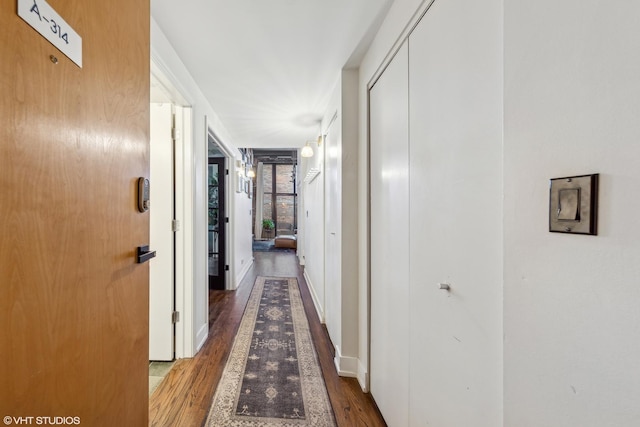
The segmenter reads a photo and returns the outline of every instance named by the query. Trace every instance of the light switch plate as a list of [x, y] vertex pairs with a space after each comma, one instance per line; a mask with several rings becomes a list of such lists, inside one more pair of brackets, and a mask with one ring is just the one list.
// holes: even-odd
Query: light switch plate
[[585, 175], [551, 179], [550, 184], [549, 223], [549, 231], [563, 233], [597, 235], [598, 182], [599, 178], [598, 174]]

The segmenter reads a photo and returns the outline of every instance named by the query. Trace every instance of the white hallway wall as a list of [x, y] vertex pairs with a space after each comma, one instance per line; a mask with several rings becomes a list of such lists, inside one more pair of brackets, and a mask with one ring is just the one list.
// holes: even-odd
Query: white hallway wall
[[341, 187], [340, 195], [341, 199], [340, 221], [341, 251], [342, 268], [340, 272], [341, 290], [341, 298], [339, 310], [340, 316], [339, 327], [341, 331], [340, 344], [341, 359], [335, 362], [346, 375], [356, 375], [361, 385], [366, 386], [366, 366], [361, 363], [358, 357], [359, 303], [358, 276], [358, 236], [359, 232], [358, 199], [355, 195], [358, 190], [358, 175], [360, 167], [358, 160], [358, 144], [359, 138], [358, 125], [359, 113], [358, 109], [359, 97], [359, 71], [355, 69], [344, 69], [341, 74], [341, 100], [339, 112], [340, 122], [341, 145], [338, 150]]
[[358, 376], [358, 371], [364, 372], [365, 368], [359, 366], [358, 349], [358, 329], [357, 234], [358, 230], [357, 205], [357, 180], [358, 116], [357, 112], [358, 92], [358, 70], [341, 70], [320, 126], [319, 132], [327, 138], [319, 145], [311, 143], [315, 156], [302, 160], [300, 170], [301, 178], [305, 177], [310, 168], [315, 168], [321, 171], [320, 175], [310, 183], [301, 180], [300, 229], [301, 261], [305, 266], [305, 273], [320, 319], [326, 324], [329, 335], [335, 348], [335, 364], [340, 375], [354, 377]]
[[[207, 233], [207, 188], [206, 184], [207, 162], [207, 138], [205, 121], [229, 152], [239, 154], [224, 126], [204, 96], [157, 23], [151, 19], [151, 51], [154, 61], [161, 66], [161, 70], [186, 99], [192, 109], [192, 128], [193, 142], [187, 151], [192, 154], [192, 164], [193, 172], [186, 184], [185, 191], [190, 192], [189, 196], [193, 204], [193, 217], [185, 220], [190, 222], [181, 226], [185, 230], [191, 230], [193, 237], [191, 250], [193, 254], [193, 265], [184, 265], [187, 272], [185, 276], [190, 282], [185, 283], [187, 303], [192, 305], [192, 317], [181, 321], [192, 323], [192, 336], [186, 338], [185, 357], [194, 356], [208, 337], [208, 320]], [[233, 245], [232, 262], [230, 266], [231, 272], [232, 287], [236, 287], [252, 258], [251, 245], [246, 243], [251, 241], [251, 227], [246, 225], [241, 218], [238, 222], [231, 216], [230, 238], [239, 244]], [[251, 207], [250, 201], [245, 193], [234, 193], [232, 180], [230, 187], [232, 191], [228, 199], [238, 215], [249, 216], [248, 211]]]
[[[505, 272], [504, 315], [505, 337], [505, 425], [521, 427], [535, 426], [628, 427], [640, 425], [640, 225], [636, 213], [640, 207], [638, 195], [640, 180], [640, 2], [604, 2], [595, 0], [537, 1], [512, 0], [505, 2], [504, 157], [505, 183]], [[600, 172], [599, 225], [598, 237], [548, 233], [549, 178]]]
[[[341, 343], [342, 339], [340, 307], [342, 302], [340, 276], [343, 267], [341, 261], [342, 248], [340, 244], [341, 240], [341, 224], [339, 217], [341, 210], [342, 191], [341, 184], [341, 168], [342, 160], [339, 153], [342, 142], [341, 130], [340, 91], [340, 82], [338, 82], [333, 92], [330, 103], [321, 124], [322, 134], [326, 136], [323, 143], [325, 154], [325, 171], [324, 175], [325, 197], [325, 214], [324, 253], [325, 289], [326, 293], [325, 304], [325, 321], [328, 333], [339, 355], [341, 351]], [[335, 113], [336, 120], [328, 127]]]
[[[233, 264], [231, 289], [236, 289], [252, 264], [253, 262], [253, 252], [252, 248], [253, 236], [253, 228], [252, 201], [245, 192], [235, 193], [235, 181], [231, 181], [230, 186], [234, 199], [234, 214], [232, 218], [233, 235], [234, 243], [234, 255], [231, 261]], [[230, 168], [230, 176], [232, 169]], [[233, 177], [237, 179], [237, 175]]]
[[358, 297], [357, 264], [358, 260], [357, 243], [358, 224], [357, 209], [358, 145], [358, 69], [346, 69], [341, 72], [321, 124], [322, 133], [327, 137], [324, 143], [325, 159], [324, 167], [325, 203], [325, 229], [324, 233], [325, 253], [325, 318], [327, 329], [335, 348], [335, 363], [339, 373], [344, 376], [357, 377], [359, 371], [364, 372], [365, 368], [359, 366], [358, 351]]
[[[231, 283], [227, 285], [227, 289], [236, 290], [253, 263], [253, 251], [252, 247], [253, 239], [253, 208], [252, 201], [246, 192], [237, 193], [234, 190], [232, 211], [229, 213], [231, 225], [233, 228], [232, 240], [233, 238], [232, 255], [232, 259], [227, 261], [230, 265], [230, 277]], [[232, 152], [241, 159], [241, 153], [235, 148]], [[232, 182], [228, 188], [233, 188], [234, 182]], [[232, 167], [230, 165], [229, 170], [229, 174], [231, 174]]]
[[[301, 191], [303, 200], [301, 216], [303, 220], [302, 232], [304, 233], [302, 241], [303, 247], [301, 253], [303, 257], [301, 261], [304, 265], [304, 274], [312, 295], [320, 321], [325, 322], [326, 295], [325, 291], [324, 262], [325, 205], [324, 200], [325, 196], [324, 179], [324, 145], [318, 147], [316, 143], [310, 143], [314, 151], [313, 157], [307, 158], [301, 158], [300, 171], [301, 181], [299, 191]], [[318, 169], [321, 173], [310, 182], [304, 180], [311, 168]]]

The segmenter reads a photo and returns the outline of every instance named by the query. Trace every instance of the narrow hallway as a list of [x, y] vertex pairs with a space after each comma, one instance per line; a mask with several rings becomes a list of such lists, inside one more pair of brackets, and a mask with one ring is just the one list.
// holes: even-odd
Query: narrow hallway
[[262, 252], [254, 252], [255, 262], [236, 291], [216, 291], [211, 293], [211, 297], [216, 301], [215, 307], [211, 314], [211, 324], [209, 338], [198, 354], [192, 359], [182, 359], [176, 362], [174, 367], [150, 398], [149, 409], [150, 426], [201, 426], [206, 419], [216, 387], [219, 382], [250, 293], [257, 276], [297, 277], [311, 331], [338, 426], [386, 426], [369, 394], [363, 394], [358, 383], [354, 378], [342, 378], [337, 375], [333, 361], [333, 349], [326, 330], [319, 322], [304, 278], [294, 253]]

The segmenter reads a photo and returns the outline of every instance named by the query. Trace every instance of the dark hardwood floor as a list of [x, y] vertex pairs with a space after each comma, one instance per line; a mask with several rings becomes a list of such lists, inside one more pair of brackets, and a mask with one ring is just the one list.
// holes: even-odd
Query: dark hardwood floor
[[357, 380], [338, 376], [333, 362], [334, 352], [325, 327], [318, 320], [307, 285], [294, 253], [280, 252], [254, 252], [255, 262], [236, 291], [210, 291], [210, 331], [208, 340], [195, 358], [178, 360], [172, 369], [150, 398], [149, 415], [150, 426], [174, 427], [203, 426], [217, 385], [220, 379], [256, 276], [297, 277], [311, 331], [338, 426], [342, 427], [361, 426], [382, 427], [386, 426], [370, 395], [362, 392]]

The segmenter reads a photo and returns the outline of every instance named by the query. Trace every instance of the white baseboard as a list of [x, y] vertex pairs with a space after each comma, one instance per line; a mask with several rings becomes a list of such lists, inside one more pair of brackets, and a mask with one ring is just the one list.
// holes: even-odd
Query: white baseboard
[[303, 274], [306, 281], [317, 313], [321, 323], [325, 324], [324, 311], [323, 307], [320, 305], [319, 300], [312, 282], [308, 275], [306, 269]]
[[334, 363], [336, 367], [338, 374], [343, 377], [358, 378], [358, 367], [359, 363], [358, 359], [354, 357], [350, 357], [342, 356], [339, 346], [335, 346], [335, 352]]
[[369, 391], [369, 378], [368, 371], [366, 366], [362, 364], [360, 360], [358, 360], [358, 365], [357, 378], [360, 385], [364, 393], [368, 393]]
[[251, 257], [249, 261], [245, 264], [236, 278], [235, 283], [235, 288], [233, 289], [237, 289], [249, 270], [252, 265], [253, 265], [254, 261], [254, 257]]
[[198, 331], [196, 338], [196, 344], [197, 342], [196, 348], [194, 354], [198, 354], [197, 353], [202, 347], [206, 341], [208, 337], [209, 326], [207, 321], [206, 323], [202, 325], [200, 329]]

